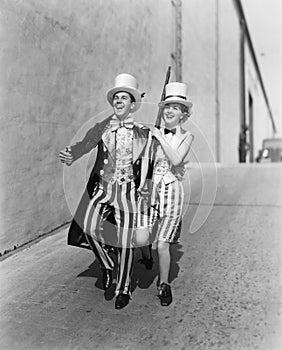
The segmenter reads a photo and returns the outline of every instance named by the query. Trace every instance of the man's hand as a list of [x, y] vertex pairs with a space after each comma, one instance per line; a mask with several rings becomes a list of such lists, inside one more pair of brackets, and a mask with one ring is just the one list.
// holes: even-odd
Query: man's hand
[[60, 151], [59, 155], [61, 162], [67, 165], [68, 166], [70, 166], [73, 162], [74, 160], [72, 155], [69, 149], [68, 148], [67, 146], [66, 149], [62, 151]]

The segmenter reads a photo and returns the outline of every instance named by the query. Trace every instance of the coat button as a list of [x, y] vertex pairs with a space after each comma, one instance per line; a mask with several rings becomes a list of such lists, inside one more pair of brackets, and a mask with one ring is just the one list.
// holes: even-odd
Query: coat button
[[104, 164], [108, 164], [109, 160], [108, 162], [108, 159], [104, 159]]
[[101, 177], [104, 173], [104, 170], [102, 168], [100, 171], [100, 172]]

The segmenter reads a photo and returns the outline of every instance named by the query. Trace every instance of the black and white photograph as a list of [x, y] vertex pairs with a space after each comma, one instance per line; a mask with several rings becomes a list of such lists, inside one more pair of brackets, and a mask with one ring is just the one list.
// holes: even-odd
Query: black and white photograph
[[0, 146], [0, 350], [282, 350], [282, 4], [282, 0], [0, 0]]

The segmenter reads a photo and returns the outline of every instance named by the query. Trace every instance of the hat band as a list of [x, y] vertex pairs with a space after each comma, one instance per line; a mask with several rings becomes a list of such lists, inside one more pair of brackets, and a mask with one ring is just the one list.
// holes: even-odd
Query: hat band
[[186, 100], [188, 99], [184, 96], [180, 95], [168, 95], [170, 96], [166, 96], [165, 99], [165, 100], [169, 98], [176, 97]]

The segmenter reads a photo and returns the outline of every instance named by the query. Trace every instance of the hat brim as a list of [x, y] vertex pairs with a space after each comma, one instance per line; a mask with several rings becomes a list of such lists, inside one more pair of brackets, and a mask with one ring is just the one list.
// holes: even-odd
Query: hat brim
[[139, 91], [133, 88], [120, 86], [118, 87], [114, 87], [107, 91], [107, 99], [111, 106], [113, 106], [113, 99], [114, 95], [118, 92], [125, 92], [129, 93], [134, 97], [135, 101], [135, 105], [131, 112], [133, 112], [137, 111], [140, 107], [141, 103], [141, 95]]
[[189, 108], [190, 108], [194, 105], [190, 102], [185, 100], [173, 99], [169, 99], [164, 101], [159, 102], [159, 107], [163, 107], [168, 104], [173, 103], [177, 103], [185, 106]]

